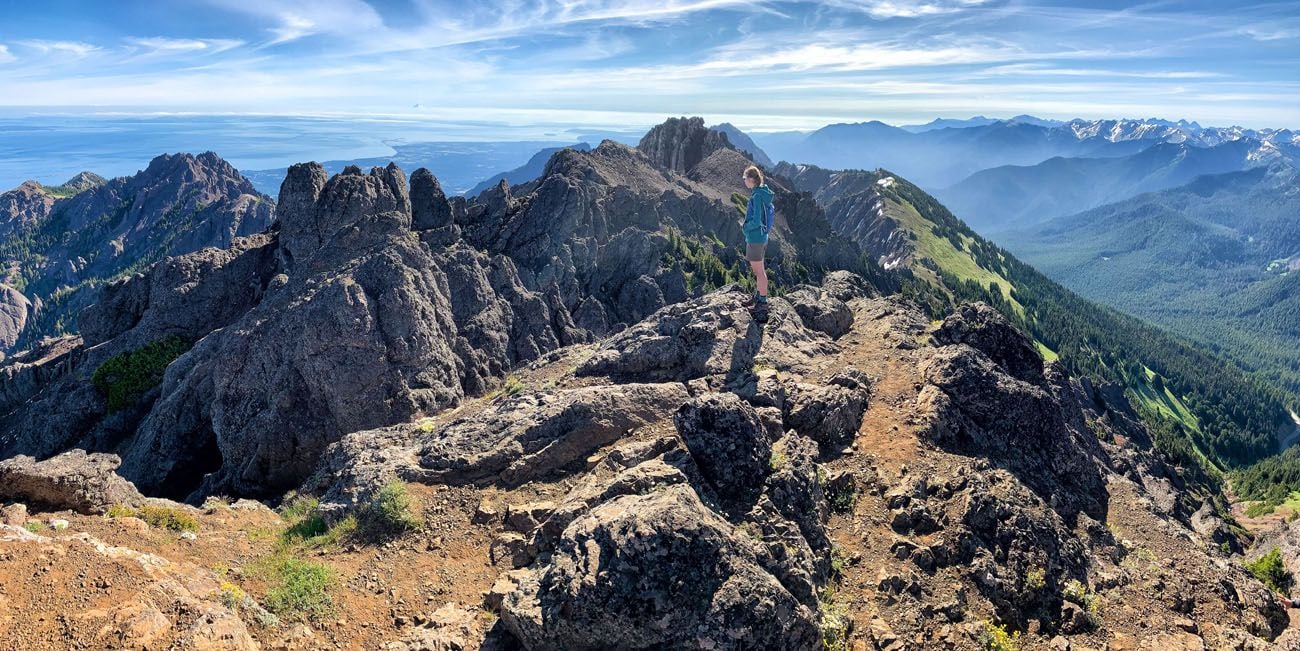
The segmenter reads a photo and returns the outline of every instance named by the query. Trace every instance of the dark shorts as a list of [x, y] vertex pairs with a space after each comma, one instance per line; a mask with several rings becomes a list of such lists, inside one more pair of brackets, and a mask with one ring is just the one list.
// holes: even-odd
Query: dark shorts
[[760, 242], [756, 243], [747, 243], [745, 257], [747, 261], [756, 262], [760, 262], [764, 260], [766, 242]]

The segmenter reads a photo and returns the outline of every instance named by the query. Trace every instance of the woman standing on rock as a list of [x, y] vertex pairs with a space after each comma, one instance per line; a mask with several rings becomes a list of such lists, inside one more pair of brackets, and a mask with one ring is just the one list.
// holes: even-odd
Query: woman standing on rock
[[752, 190], [742, 226], [746, 244], [746, 259], [754, 272], [756, 283], [756, 294], [743, 305], [761, 322], [766, 320], [768, 313], [768, 280], [764, 265], [765, 249], [774, 220], [773, 192], [764, 182], [763, 174], [759, 168], [751, 165], [744, 170], [742, 179], [746, 187]]

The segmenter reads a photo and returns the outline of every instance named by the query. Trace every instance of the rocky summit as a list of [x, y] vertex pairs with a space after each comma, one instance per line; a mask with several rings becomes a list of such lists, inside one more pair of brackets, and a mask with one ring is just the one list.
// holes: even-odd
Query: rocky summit
[[235, 237], [259, 233], [271, 225], [272, 201], [261, 194], [232, 166], [211, 151], [196, 156], [188, 154], [161, 155], [136, 175], [109, 180], [84, 171], [60, 186], [46, 187], [31, 181], [0, 196], [0, 302], [0, 352], [10, 354], [33, 347], [46, 337], [78, 334], [78, 312], [96, 300], [99, 287], [115, 279], [131, 276], [169, 255], [183, 255], [208, 247], [227, 248]]
[[1297, 648], [1284, 603], [1234, 559], [1240, 540], [1208, 505], [1216, 493], [1165, 461], [1124, 396], [1073, 377], [988, 304], [964, 303], [937, 321], [898, 292], [897, 280], [790, 180], [773, 174], [778, 220], [769, 259], [778, 293], [763, 324], [741, 305], [750, 292], [738, 250], [744, 199], [735, 186], [750, 158], [697, 119], [673, 119], [649, 132], [636, 149], [608, 141], [589, 151], [560, 150], [534, 182], [498, 185], [475, 199], [449, 198], [429, 171], [351, 167], [331, 177], [315, 162], [288, 169], [269, 229], [177, 256], [104, 284], [79, 316], [80, 336], [47, 340], [0, 362], [0, 498], [0, 633], [30, 647], [257, 649], [635, 649], [1238, 649]]

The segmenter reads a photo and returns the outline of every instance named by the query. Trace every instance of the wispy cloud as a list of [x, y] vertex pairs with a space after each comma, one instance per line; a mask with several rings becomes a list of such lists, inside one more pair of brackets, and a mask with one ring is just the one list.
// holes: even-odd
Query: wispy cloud
[[238, 47], [245, 42], [238, 39], [207, 39], [155, 37], [129, 37], [124, 40], [131, 46], [152, 52], [173, 53], [195, 52], [218, 53]]
[[42, 54], [55, 53], [66, 54], [78, 57], [83, 57], [102, 49], [99, 47], [85, 42], [54, 40], [28, 39], [15, 42], [19, 45], [36, 51]]
[[11, 53], [6, 45], [0, 43], [0, 64], [11, 62], [16, 60], [16, 57]]
[[836, 5], [858, 9], [877, 19], [900, 18], [912, 18], [959, 12], [986, 4], [989, 0], [936, 0], [924, 1], [902, 0], [867, 0], [859, 2], [849, 1], [832, 2]]
[[277, 45], [320, 34], [346, 35], [363, 33], [382, 28], [383, 22], [378, 12], [369, 4], [361, 0], [259, 0], [252, 2], [244, 0], [210, 0], [217, 6], [227, 10], [260, 18], [271, 23], [264, 29], [272, 36], [266, 44]]
[[388, 24], [374, 7], [361, 0], [265, 0], [261, 2], [245, 2], [241, 0], [209, 0], [224, 8], [269, 20], [274, 24], [267, 28], [274, 37], [267, 45], [281, 44], [318, 34], [334, 35], [361, 45], [362, 51], [370, 53], [423, 50], [495, 41], [511, 37], [544, 34], [583, 24], [598, 23], [644, 25], [673, 20], [690, 14], [724, 8], [739, 8], [752, 12], [773, 13], [764, 0], [544, 0], [536, 3], [505, 0], [477, 3], [423, 1], [417, 3], [421, 20], [412, 23]]
[[1212, 79], [1228, 77], [1227, 73], [1183, 70], [1126, 70], [1103, 68], [1069, 68], [1037, 63], [1018, 63], [994, 66], [970, 74], [976, 78], [1011, 75], [1054, 77], [1102, 77], [1144, 79]]
[[1300, 39], [1300, 29], [1293, 29], [1265, 26], [1250, 26], [1239, 29], [1238, 33], [1244, 35], [1257, 41], [1277, 41], [1285, 39]]
[[[1282, 126], [1300, 126], [1293, 69], [1300, 64], [1300, 24], [1277, 3], [1227, 7], [1157, 1], [1116, 9], [1044, 0], [493, 0], [470, 3], [454, 0], [204, 0], [178, 5], [165, 21], [97, 21], [104, 29], [69, 41], [66, 30], [9, 31], [0, 59], [24, 63], [0, 67], [1, 106], [34, 102], [80, 106], [109, 104], [184, 110], [446, 114], [529, 111], [555, 115], [657, 113], [758, 116], [759, 125], [791, 124], [806, 119], [928, 119], [935, 114], [985, 113], [1010, 115], [1037, 110], [1059, 118], [1119, 111], [1212, 121], [1229, 114]], [[193, 12], [191, 29], [176, 29]], [[16, 16], [13, 25], [39, 24]], [[110, 15], [111, 6], [87, 8]]]

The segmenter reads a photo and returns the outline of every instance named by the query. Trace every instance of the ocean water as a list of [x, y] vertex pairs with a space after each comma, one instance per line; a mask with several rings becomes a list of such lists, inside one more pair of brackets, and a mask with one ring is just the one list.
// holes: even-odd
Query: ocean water
[[48, 115], [0, 116], [0, 192], [28, 180], [56, 186], [81, 171], [91, 171], [108, 178], [132, 174], [146, 167], [151, 158], [164, 153], [214, 151], [246, 174], [262, 192], [275, 196], [285, 167], [295, 162], [320, 161], [333, 173], [347, 164], [382, 165], [394, 159], [408, 174], [423, 165], [435, 173], [449, 192], [461, 193], [487, 177], [523, 165], [537, 150], [605, 137], [635, 142], [636, 131], [594, 134], [590, 129], [550, 125], [513, 125], [483, 122], [462, 123], [400, 118], [263, 116], [247, 115]]

